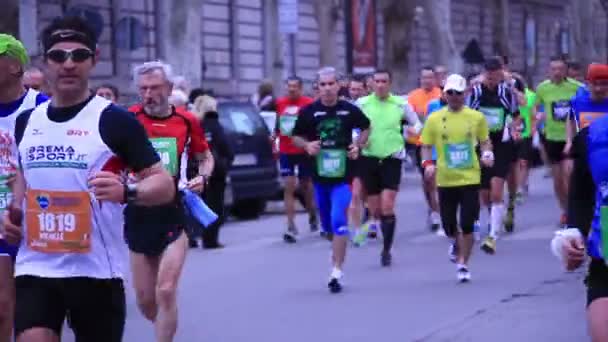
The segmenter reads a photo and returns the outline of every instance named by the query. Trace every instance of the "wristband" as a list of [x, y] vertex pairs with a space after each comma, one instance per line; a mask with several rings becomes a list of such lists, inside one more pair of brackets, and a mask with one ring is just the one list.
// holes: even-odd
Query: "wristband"
[[423, 160], [421, 164], [421, 167], [422, 165], [423, 169], [427, 169], [425, 168], [431, 165], [434, 165], [434, 161], [432, 160]]
[[482, 159], [485, 159], [494, 160], [494, 155], [492, 151], [486, 150], [487, 151], [483, 151], [482, 155]]

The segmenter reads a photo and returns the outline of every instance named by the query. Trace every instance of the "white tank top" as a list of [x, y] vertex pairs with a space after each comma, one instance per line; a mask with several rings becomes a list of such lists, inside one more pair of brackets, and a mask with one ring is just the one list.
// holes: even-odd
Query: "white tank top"
[[26, 182], [28, 186], [25, 203], [24, 235], [16, 261], [15, 275], [30, 275], [52, 278], [85, 277], [104, 279], [124, 277], [127, 264], [127, 252], [123, 236], [123, 206], [115, 203], [97, 201], [89, 191], [88, 178], [103, 167], [114, 154], [102, 140], [99, 129], [99, 123], [102, 112], [110, 105], [109, 101], [96, 95], [72, 120], [60, 123], [49, 120], [47, 113], [49, 102], [40, 105], [32, 113], [19, 146], [20, 157]]

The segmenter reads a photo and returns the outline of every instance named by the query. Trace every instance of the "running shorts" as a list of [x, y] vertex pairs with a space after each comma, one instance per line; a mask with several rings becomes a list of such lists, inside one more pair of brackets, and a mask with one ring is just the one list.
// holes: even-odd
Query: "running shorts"
[[587, 306], [589, 306], [594, 300], [602, 298], [608, 298], [608, 267], [603, 260], [597, 259], [592, 259], [589, 266], [587, 275], [585, 279], [585, 283], [587, 287]]
[[460, 208], [460, 228], [464, 234], [469, 234], [473, 232], [474, 228], [474, 223], [477, 218], [480, 209], [479, 194], [479, 185], [465, 185], [467, 186], [445, 187], [438, 187], [438, 195], [441, 219], [444, 230], [447, 236], [454, 237], [458, 230], [458, 226], [457, 215]]
[[481, 169], [481, 188], [485, 190], [490, 189], [491, 185], [491, 179], [495, 177], [505, 179], [509, 173], [512, 165], [517, 159], [516, 151], [514, 143], [511, 141], [494, 144], [493, 141], [494, 164], [491, 168], [483, 167]]
[[129, 250], [134, 253], [143, 254], [147, 256], [160, 256], [168, 246], [179, 238], [184, 230], [184, 226], [181, 224], [154, 223], [148, 222], [144, 224], [130, 225], [125, 225], [125, 237]]
[[517, 157], [518, 161], [519, 160], [531, 161], [532, 155], [533, 146], [532, 145], [532, 139], [531, 137], [529, 138], [525, 138], [519, 141], [515, 142], [515, 153]]
[[60, 337], [65, 318], [68, 317], [77, 341], [98, 342], [120, 342], [124, 331], [126, 312], [125, 292], [122, 279], [98, 279], [81, 277], [67, 278], [44, 278], [26, 275], [15, 277], [16, 293], [15, 330], [16, 336], [32, 328], [46, 328], [52, 330]]
[[304, 154], [280, 154], [279, 158], [280, 170], [281, 177], [288, 177], [297, 175], [299, 179], [304, 179], [312, 177], [312, 161], [310, 157]]
[[398, 191], [400, 186], [402, 161], [398, 159], [390, 157], [383, 159], [373, 157], [361, 156], [359, 163], [359, 174], [363, 181], [366, 193], [371, 196], [380, 194], [384, 190], [389, 190]]
[[351, 192], [350, 185], [346, 183], [329, 184], [314, 183], [315, 195], [323, 231], [330, 232], [337, 236], [343, 236], [348, 234], [348, 222], [347, 215], [351, 200]]
[[558, 164], [563, 160], [568, 158], [563, 152], [565, 146], [565, 142], [557, 141], [551, 141], [544, 138], [543, 142], [546, 154], [548, 159], [549, 159], [549, 163], [554, 164]]
[[11, 257], [14, 261], [16, 257], [18, 250], [18, 246], [11, 245], [6, 242], [5, 240], [1, 239], [0, 240], [0, 257]]

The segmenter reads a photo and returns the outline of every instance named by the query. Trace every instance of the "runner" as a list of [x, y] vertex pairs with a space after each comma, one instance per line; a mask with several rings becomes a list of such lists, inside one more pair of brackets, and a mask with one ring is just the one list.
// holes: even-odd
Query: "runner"
[[45, 77], [41, 70], [35, 67], [29, 67], [23, 75], [23, 82], [25, 87], [29, 89], [33, 89], [39, 91], [46, 90], [47, 86]]
[[573, 61], [569, 61], [567, 64], [568, 72], [567, 70], [568, 77], [577, 81], [581, 83], [584, 83], [584, 73], [583, 68], [579, 62]]
[[[22, 228], [17, 215], [5, 215], [2, 224], [11, 243], [17, 242], [23, 234], [16, 262], [16, 292], [15, 333], [18, 342], [46, 342], [59, 341], [64, 320], [68, 314], [77, 341], [121, 341], [124, 328], [126, 309], [123, 281], [127, 264], [123, 235], [122, 204], [125, 200], [140, 205], [157, 205], [171, 201], [175, 194], [171, 178], [163, 168], [141, 125], [130, 113], [89, 92], [89, 76], [99, 57], [95, 33], [82, 18], [64, 17], [54, 20], [41, 34], [44, 60], [54, 96], [51, 100], [21, 114], [16, 121], [15, 139], [19, 149], [21, 166], [14, 189], [13, 213], [25, 215]], [[121, 161], [136, 171], [140, 180], [136, 186], [126, 187], [116, 173], [120, 171]], [[17, 210], [25, 197], [25, 209]]]
[[[571, 271], [577, 269], [585, 262], [588, 254], [591, 258], [585, 283], [587, 290], [587, 315], [592, 341], [608, 341], [608, 327], [605, 323], [608, 318], [608, 274], [607, 257], [608, 243], [605, 212], [608, 199], [605, 189], [608, 172], [608, 156], [606, 148], [606, 132], [608, 128], [608, 116], [602, 115], [583, 128], [574, 139], [571, 154], [575, 163], [570, 180], [570, 191], [568, 195], [568, 227], [572, 228], [561, 232], [572, 236], [563, 239], [562, 252], [566, 269]], [[591, 65], [587, 74], [592, 100], [574, 99], [572, 108], [584, 117], [583, 110], [592, 113], [608, 113], [608, 65]]]
[[[487, 206], [490, 211], [490, 225], [489, 234], [482, 244], [482, 250], [490, 254], [496, 253], [496, 240], [502, 225], [504, 208], [503, 198], [505, 181], [515, 161], [515, 150], [511, 135], [517, 136], [517, 132], [510, 128], [507, 120], [518, 118], [519, 114], [517, 107], [517, 102], [514, 94], [504, 80], [504, 75], [501, 62], [498, 58], [492, 58], [485, 62], [482, 83], [473, 88], [469, 101], [469, 107], [482, 112], [488, 122], [495, 160], [492, 167], [483, 167], [481, 173], [481, 197], [483, 205]], [[520, 120], [514, 120], [513, 126], [518, 127]]]
[[521, 76], [514, 74], [516, 82], [515, 88], [519, 90], [523, 89], [523, 94], [525, 98], [525, 105], [520, 105], [519, 110], [522, 118], [523, 128], [521, 134], [521, 140], [515, 142], [516, 155], [518, 160], [517, 185], [518, 189], [516, 195], [516, 200], [521, 203], [522, 199], [528, 194], [529, 186], [528, 188], [529, 164], [532, 159], [532, 143], [533, 119], [536, 114], [535, 108], [536, 98], [536, 94], [528, 88], [525, 82]]
[[408, 133], [415, 135], [420, 133], [422, 125], [417, 115], [403, 97], [390, 94], [391, 80], [391, 75], [389, 71], [379, 70], [374, 73], [374, 93], [358, 100], [359, 106], [370, 120], [373, 127], [359, 163], [361, 170], [361, 174], [368, 197], [368, 205], [372, 216], [381, 218], [381, 228], [383, 235], [383, 249], [381, 255], [381, 264], [386, 267], [390, 265], [392, 261], [391, 250], [394, 238], [396, 222], [394, 210], [396, 196], [400, 186], [402, 161], [406, 155], [402, 130], [404, 120], [409, 124]]
[[[130, 250], [131, 266], [139, 308], [143, 315], [154, 324], [157, 341], [172, 341], [176, 332], [178, 315], [176, 292], [187, 250], [187, 236], [183, 233], [185, 224], [184, 211], [180, 196], [176, 196], [171, 204], [149, 207], [130, 205], [125, 209], [125, 235]], [[169, 99], [173, 88], [171, 67], [161, 62], [155, 61], [138, 65], [134, 70], [134, 78], [142, 103], [129, 109], [145, 128], [153, 146], [161, 157], [162, 165], [173, 177], [178, 189], [187, 188], [198, 193], [202, 191], [212, 172], [214, 165], [214, 160], [208, 147], [202, 127], [194, 115], [184, 110], [169, 105]], [[198, 160], [198, 175], [188, 182], [186, 175], [189, 158]]]
[[551, 166], [556, 197], [562, 211], [562, 215], [560, 220], [560, 224], [565, 224], [567, 220], [566, 215], [566, 205], [568, 191], [569, 171], [571, 167], [571, 162], [566, 156], [566, 140], [567, 136], [566, 131], [566, 122], [571, 109], [570, 101], [582, 84], [574, 80], [567, 77], [567, 66], [565, 61], [560, 57], [556, 57], [551, 59], [550, 68], [550, 79], [545, 81], [538, 85], [537, 90], [537, 104], [543, 104], [545, 112], [544, 119], [545, 123], [544, 130], [544, 147]]
[[608, 106], [605, 102], [606, 95], [604, 91], [608, 81], [608, 68], [606, 64], [594, 64], [589, 65], [586, 78], [588, 82], [586, 86], [580, 87], [571, 102], [572, 107], [570, 119], [568, 121], [567, 149], [570, 150], [574, 137], [579, 131], [588, 126], [594, 121], [604, 116], [608, 113]]
[[302, 109], [294, 129], [294, 143], [305, 150], [316, 159], [314, 178], [315, 191], [323, 228], [334, 233], [332, 245], [333, 253], [332, 257], [333, 267], [328, 285], [330, 292], [335, 293], [342, 291], [343, 265], [346, 252], [348, 233], [348, 223], [346, 215], [348, 207], [351, 201], [351, 195], [349, 187], [352, 175], [351, 162], [347, 159], [353, 159], [357, 158], [359, 148], [352, 140], [352, 129], [358, 129], [362, 131], [359, 140], [359, 144], [364, 144], [367, 139], [370, 122], [360, 109], [346, 101], [338, 100], [339, 86], [337, 80], [337, 74], [335, 68], [323, 68], [317, 73], [321, 99]]
[[[421, 70], [420, 81], [420, 88], [414, 90], [407, 95], [407, 101], [413, 108], [418, 115], [423, 122], [428, 114], [427, 108], [430, 102], [440, 98], [442, 93], [441, 89], [436, 86], [436, 77], [432, 67], [425, 67]], [[437, 196], [437, 191], [434, 178], [430, 178], [424, 177], [424, 170], [422, 166], [421, 149], [421, 145], [420, 136], [412, 136], [408, 138], [408, 144], [413, 144], [415, 149], [415, 153], [419, 170], [423, 179], [423, 190], [428, 207], [428, 212], [427, 219], [429, 228], [433, 232], [439, 231], [441, 221], [439, 213], [439, 206]]]
[[[309, 217], [310, 232], [318, 232], [318, 225], [313, 196], [313, 189], [311, 177], [311, 160], [303, 150], [294, 146], [291, 136], [299, 111], [314, 101], [310, 98], [302, 95], [303, 81], [299, 77], [293, 76], [286, 81], [288, 95], [278, 99], [276, 103], [277, 115], [275, 134], [279, 140], [279, 155], [281, 175], [285, 180], [284, 199], [287, 217], [287, 226], [283, 238], [285, 242], [292, 243], [297, 242], [298, 230], [295, 224], [295, 199], [296, 189], [299, 181], [299, 185]], [[322, 233], [327, 234], [331, 231]]]
[[[422, 133], [422, 148], [423, 166], [425, 170], [425, 177], [437, 180], [443, 227], [447, 236], [453, 240], [449, 250], [457, 249], [457, 276], [459, 281], [464, 282], [471, 280], [468, 264], [474, 242], [473, 237], [474, 222], [479, 210], [479, 199], [480, 169], [475, 150], [476, 145], [481, 144], [482, 155], [481, 160], [484, 165], [491, 166], [494, 158], [488, 134], [488, 126], [483, 114], [464, 106], [465, 100], [466, 81], [461, 75], [450, 75], [447, 80], [444, 89], [447, 106], [429, 116]], [[432, 160], [433, 148], [437, 148], [437, 164]], [[457, 212], [460, 208], [460, 231], [458, 227]]]
[[[14, 130], [17, 114], [23, 111], [34, 107], [47, 100], [46, 96], [32, 89], [26, 90], [22, 77], [25, 66], [29, 60], [28, 55], [22, 43], [10, 35], [0, 33], [0, 137], [0, 147], [3, 151], [0, 155], [0, 212], [4, 212], [10, 200], [11, 195], [8, 183], [15, 171], [12, 165], [18, 158], [16, 149], [14, 145]], [[0, 341], [9, 341], [12, 335], [15, 291], [14, 286], [14, 261], [17, 251], [17, 246], [8, 244], [1, 238], [2, 234], [0, 232], [0, 307], [5, 308], [0, 311]]]

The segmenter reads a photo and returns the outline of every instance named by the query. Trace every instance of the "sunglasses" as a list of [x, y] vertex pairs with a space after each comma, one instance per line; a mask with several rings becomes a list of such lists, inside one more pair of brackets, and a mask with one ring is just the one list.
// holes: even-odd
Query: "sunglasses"
[[463, 94], [464, 93], [459, 91], [453, 90], [449, 90], [445, 92], [447, 93], [445, 94], [452, 96], [458, 96]]
[[84, 48], [78, 48], [72, 50], [54, 49], [46, 52], [46, 58], [56, 63], [65, 63], [69, 59], [76, 63], [81, 63], [94, 56], [94, 54], [91, 50]]

